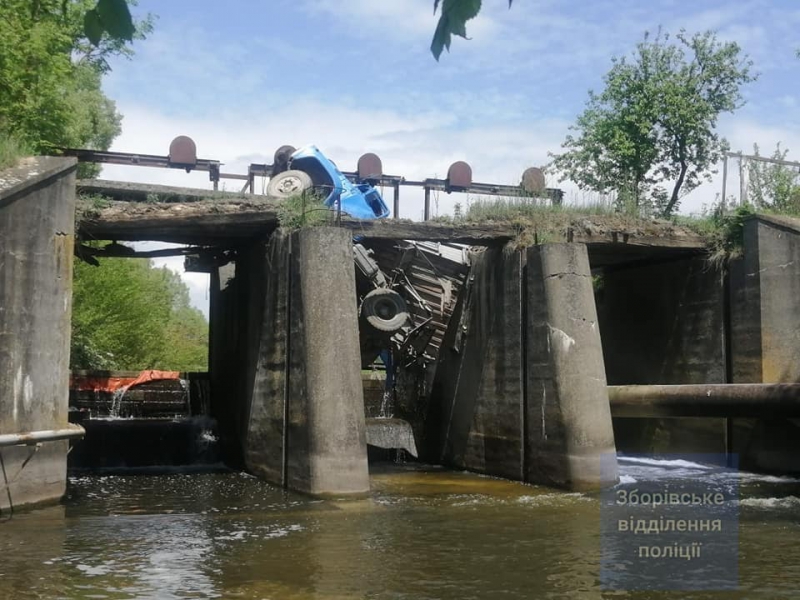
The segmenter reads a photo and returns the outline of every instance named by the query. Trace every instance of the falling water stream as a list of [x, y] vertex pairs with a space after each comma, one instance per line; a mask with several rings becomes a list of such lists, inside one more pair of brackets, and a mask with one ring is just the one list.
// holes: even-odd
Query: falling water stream
[[[800, 479], [739, 474], [739, 588], [738, 592], [603, 592], [600, 580], [600, 501], [596, 496], [571, 493], [419, 465], [373, 465], [370, 496], [359, 500], [318, 500], [286, 492], [242, 473], [140, 476], [92, 476], [72, 478], [64, 504], [17, 514], [0, 526], [0, 598], [119, 598], [420, 599], [641, 598], [800, 598]], [[701, 481], [712, 477], [703, 465], [621, 460], [623, 482], [666, 479]]]
[[381, 418], [392, 418], [394, 406], [393, 405], [394, 392], [391, 390], [384, 390], [381, 401], [380, 410], [378, 417]]

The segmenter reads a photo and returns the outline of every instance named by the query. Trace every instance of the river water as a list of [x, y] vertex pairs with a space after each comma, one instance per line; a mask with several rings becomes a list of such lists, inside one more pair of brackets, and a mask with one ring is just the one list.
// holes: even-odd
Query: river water
[[[374, 465], [371, 496], [357, 501], [316, 500], [288, 493], [241, 473], [86, 476], [71, 478], [67, 497], [62, 505], [17, 514], [0, 525], [0, 598], [99, 598], [412, 599], [645, 598], [800, 598], [800, 480], [739, 474], [738, 591], [717, 593], [603, 591], [600, 575], [601, 546], [600, 501], [596, 496], [557, 492], [550, 489], [418, 465]], [[710, 473], [699, 465], [651, 461], [621, 460], [622, 482], [646, 482], [660, 479], [703, 481]]]

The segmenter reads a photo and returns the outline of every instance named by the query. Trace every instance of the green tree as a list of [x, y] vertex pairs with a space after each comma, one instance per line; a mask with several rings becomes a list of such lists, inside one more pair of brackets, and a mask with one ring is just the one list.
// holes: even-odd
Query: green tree
[[[0, 0], [0, 129], [0, 135], [14, 138], [35, 152], [47, 152], [62, 145], [107, 149], [114, 138], [119, 134], [121, 117], [113, 103], [101, 91], [101, 78], [109, 69], [108, 59], [113, 56], [130, 56], [132, 50], [127, 40], [103, 34], [94, 44], [87, 38], [84, 29], [84, 21], [95, 2], [88, 0]], [[149, 17], [139, 23], [130, 38], [141, 38], [152, 29], [152, 21]]]
[[630, 203], [638, 209], [646, 201], [660, 214], [669, 215], [677, 208], [680, 198], [708, 178], [728, 147], [726, 141], [716, 133], [716, 124], [721, 113], [736, 111], [743, 103], [740, 87], [756, 78], [751, 72], [752, 63], [734, 42], [720, 43], [713, 32], [705, 32], [688, 37], [682, 30], [673, 43], [668, 34], [660, 33], [651, 39], [647, 33], [631, 58], [614, 58], [611, 69], [605, 77], [605, 89], [599, 94], [590, 93], [586, 108], [562, 146], [566, 151], [554, 157], [553, 165], [562, 178], [572, 180], [582, 188], [605, 194], [616, 193], [622, 203]]
[[[748, 187], [748, 199], [756, 208], [791, 214], [800, 214], [800, 173], [797, 167], [782, 163], [786, 161], [789, 150], [783, 148], [779, 142], [769, 159], [778, 162], [754, 161], [749, 161], [747, 165]], [[754, 155], [760, 158], [760, 148], [754, 143]]]
[[189, 289], [177, 273], [166, 269], [161, 269], [163, 274], [170, 299], [170, 316], [164, 332], [164, 348], [161, 360], [164, 365], [171, 369], [185, 371], [203, 371], [207, 369], [208, 353], [208, 323], [202, 312], [191, 305], [190, 300]]
[[208, 329], [204, 315], [190, 305], [188, 289], [177, 274], [165, 268], [154, 268], [149, 260], [121, 258], [101, 258], [99, 268], [77, 261], [74, 268], [71, 361], [72, 368], [114, 369], [137, 370], [151, 368], [178, 370], [206, 370]]

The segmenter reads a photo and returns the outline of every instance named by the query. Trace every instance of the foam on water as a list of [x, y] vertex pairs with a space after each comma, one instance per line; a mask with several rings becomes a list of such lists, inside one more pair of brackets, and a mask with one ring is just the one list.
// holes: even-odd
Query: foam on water
[[619, 463], [629, 463], [652, 466], [664, 468], [684, 468], [700, 470], [708, 470], [714, 467], [680, 459], [671, 460], [625, 456], [621, 455], [617, 458]]
[[720, 482], [731, 482], [736, 481], [740, 484], [753, 484], [757, 483], [778, 484], [795, 484], [800, 483], [800, 478], [785, 476], [779, 476], [741, 471], [735, 471], [715, 465], [709, 465], [682, 459], [662, 459], [620, 455], [618, 459], [620, 474], [620, 484], [631, 484], [642, 480], [675, 479], [696, 479], [700, 478]]
[[739, 501], [739, 506], [763, 509], [772, 509], [795, 508], [800, 506], [800, 498], [793, 496], [779, 498], [775, 497], [763, 498], [746, 498]]
[[584, 501], [589, 502], [593, 500], [581, 493], [568, 493], [558, 492], [556, 493], [549, 493], [534, 495], [529, 495], [521, 496], [517, 499], [517, 503], [533, 506], [549, 505], [562, 504], [574, 502], [580, 502]]

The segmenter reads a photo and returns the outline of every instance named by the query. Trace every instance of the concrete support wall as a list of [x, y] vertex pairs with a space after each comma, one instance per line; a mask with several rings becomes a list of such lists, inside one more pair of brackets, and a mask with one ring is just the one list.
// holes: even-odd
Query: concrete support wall
[[[522, 275], [524, 252], [495, 248], [473, 254], [468, 295], [460, 311], [455, 314], [443, 348], [443, 359], [437, 370], [434, 394], [440, 409], [435, 421], [436, 432], [427, 436], [433, 443], [427, 454], [428, 460], [445, 463], [478, 472], [524, 481], [523, 458], [524, 454], [523, 429], [523, 318]], [[466, 327], [466, 335], [455, 336], [460, 323]]]
[[[744, 255], [730, 265], [732, 374], [734, 383], [800, 383], [800, 220], [774, 217], [761, 217], [748, 220], [744, 227]], [[741, 466], [750, 470], [799, 473], [800, 469], [800, 420], [772, 420], [734, 419], [731, 427], [732, 449], [739, 455]]]
[[526, 404], [527, 452], [527, 481], [552, 484], [573, 489], [594, 489], [617, 482], [616, 462], [608, 459], [616, 454], [601, 342], [586, 246], [579, 244], [549, 244], [528, 249], [527, 270], [528, 321], [526, 330], [528, 359]]
[[[725, 299], [722, 274], [704, 258], [692, 258], [625, 268], [607, 269], [596, 294], [607, 376], [609, 385], [726, 383]], [[614, 418], [617, 447], [622, 451], [650, 453], [690, 452], [724, 453], [726, 446], [726, 425], [724, 419], [681, 418], [677, 419], [646, 419]]]
[[264, 261], [265, 269], [265, 295], [260, 326], [249, 332], [258, 342], [254, 363], [244, 460], [248, 469], [270, 481], [298, 491], [318, 495], [363, 494], [369, 490], [363, 395], [361, 383], [357, 311], [351, 236], [346, 230], [330, 228], [312, 228], [287, 236], [276, 234], [269, 243]]
[[[0, 434], [66, 428], [69, 391], [69, 365], [75, 197], [75, 159], [40, 157], [15, 168], [0, 172]], [[38, 451], [25, 447], [0, 448], [6, 472], [13, 478], [10, 489], [14, 506], [59, 499], [65, 491], [67, 441], [43, 443]], [[8, 498], [4, 489], [0, 496], [0, 509], [8, 508]], [[22, 463], [34, 452], [34, 456], [22, 470]]]
[[786, 224], [766, 218], [747, 220], [744, 229], [744, 256], [731, 266], [731, 312], [733, 363], [734, 383], [787, 383], [800, 382], [800, 309], [798, 303], [800, 296], [800, 220]]
[[463, 305], [452, 319], [436, 375], [432, 398], [439, 411], [430, 415], [427, 430], [428, 459], [496, 476], [575, 489], [589, 489], [617, 481], [614, 467], [604, 474], [600, 473], [600, 456], [615, 451], [596, 314], [585, 245], [559, 244], [533, 248], [528, 251], [489, 249], [472, 257], [471, 281]]

